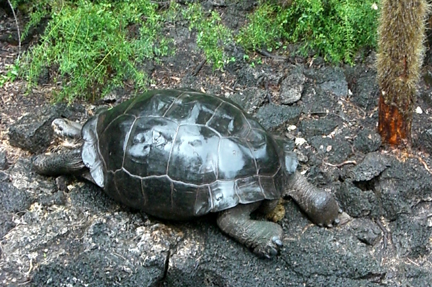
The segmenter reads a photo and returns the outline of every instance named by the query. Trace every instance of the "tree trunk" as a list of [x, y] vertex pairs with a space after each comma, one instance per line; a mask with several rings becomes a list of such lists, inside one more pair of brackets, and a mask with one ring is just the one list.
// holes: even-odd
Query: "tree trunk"
[[425, 28], [425, 21], [428, 8], [427, 0], [383, 0], [378, 33], [378, 46], [379, 52], [377, 56], [378, 83], [380, 88], [379, 109], [379, 118], [378, 131], [382, 138], [383, 143], [393, 145], [409, 145], [411, 138], [411, 128], [417, 85], [424, 53], [424, 48], [423, 44]]

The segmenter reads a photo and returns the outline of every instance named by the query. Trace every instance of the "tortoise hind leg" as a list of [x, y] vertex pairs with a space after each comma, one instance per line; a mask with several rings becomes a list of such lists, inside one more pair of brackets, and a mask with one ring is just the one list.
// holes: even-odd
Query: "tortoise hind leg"
[[279, 250], [282, 245], [282, 228], [276, 223], [265, 221], [259, 221], [250, 219], [250, 214], [261, 206], [261, 202], [244, 205], [240, 204], [233, 208], [221, 212], [218, 217], [217, 222], [221, 230], [249, 248], [253, 249], [254, 253], [269, 258], [278, 254]]
[[82, 172], [85, 167], [81, 157], [81, 149], [75, 149], [71, 151], [59, 154], [45, 155], [38, 155], [32, 158], [32, 164], [34, 169], [38, 174], [54, 176], [63, 174], [74, 173]]

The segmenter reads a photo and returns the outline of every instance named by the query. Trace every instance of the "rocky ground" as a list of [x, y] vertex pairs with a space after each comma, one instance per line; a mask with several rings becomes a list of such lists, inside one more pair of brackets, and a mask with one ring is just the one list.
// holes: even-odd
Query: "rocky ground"
[[[48, 96], [53, 87], [49, 85], [39, 87], [26, 97], [21, 80], [10, 83], [1, 89], [0, 199], [0, 285], [7, 286], [344, 286], [430, 286], [432, 279], [432, 183], [430, 154], [432, 150], [432, 90], [429, 86], [428, 64], [424, 69], [414, 116], [412, 149], [403, 151], [383, 147], [376, 131], [377, 119], [377, 88], [373, 53], [354, 67], [328, 65], [318, 58], [310, 59], [292, 56], [284, 60], [271, 57], [263, 58], [263, 64], [253, 67], [245, 62], [241, 50], [232, 48], [231, 52], [237, 59], [223, 71], [213, 71], [207, 63], [195, 74], [204, 57], [193, 43], [194, 34], [181, 25], [167, 29], [175, 39], [178, 50], [176, 55], [148, 65], [154, 84], [148, 88], [190, 87], [234, 100], [257, 118], [266, 128], [289, 139], [301, 162], [301, 169], [313, 183], [333, 193], [344, 211], [340, 225], [331, 229], [314, 226], [289, 198], [285, 203], [286, 214], [280, 223], [284, 231], [284, 246], [276, 260], [259, 259], [247, 249], [220, 232], [212, 215], [190, 222], [165, 222], [129, 209], [114, 202], [95, 186], [69, 177], [50, 178], [37, 175], [31, 170], [30, 159], [33, 154], [59, 149], [57, 140], [53, 138], [49, 123], [54, 117], [64, 116], [83, 123], [99, 105], [115, 105], [129, 97], [125, 89], [112, 94], [110, 98], [92, 105], [83, 103], [51, 105]], [[17, 56], [18, 48], [12, 43], [1, 41], [1, 70]], [[237, 5], [225, 10], [225, 19], [233, 27], [244, 18], [229, 16], [245, 13], [248, 8]], [[10, 17], [3, 15], [0, 22], [1, 34], [10, 32], [14, 25]]]

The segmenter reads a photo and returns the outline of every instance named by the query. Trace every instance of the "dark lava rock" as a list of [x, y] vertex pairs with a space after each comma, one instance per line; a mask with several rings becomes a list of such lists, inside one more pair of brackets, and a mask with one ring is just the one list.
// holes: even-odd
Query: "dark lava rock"
[[387, 168], [391, 165], [391, 161], [389, 157], [378, 152], [376, 153], [371, 153], [367, 154], [363, 161], [351, 169], [349, 175], [352, 180], [358, 182], [369, 181], [378, 176]]
[[251, 114], [253, 113], [266, 102], [266, 93], [262, 90], [255, 87], [250, 87], [252, 88], [248, 88], [241, 92], [236, 93], [229, 98], [243, 108], [247, 113]]
[[401, 278], [397, 285], [388, 285], [391, 286], [405, 286], [426, 287], [430, 287], [432, 280], [432, 274], [430, 271], [430, 267], [420, 266], [414, 263], [410, 263], [405, 261], [400, 264], [400, 266], [397, 266], [396, 270], [391, 270], [386, 274], [386, 278], [392, 277], [391, 280], [401, 274], [406, 274], [406, 278]]
[[382, 141], [381, 142], [381, 137], [376, 131], [369, 129], [365, 128], [360, 131], [357, 135], [354, 141], [354, 147], [356, 151], [359, 151], [365, 153], [374, 152], [378, 150], [378, 149], [381, 145]]
[[50, 71], [48, 67], [42, 67], [42, 68], [37, 80], [38, 85], [45, 85], [49, 83], [50, 81]]
[[[281, 255], [283, 259], [300, 278], [304, 278], [305, 286], [381, 286], [373, 281], [380, 278], [385, 272], [380, 266], [378, 261], [372, 257], [368, 255], [368, 247], [353, 236], [340, 236], [336, 239], [333, 234], [324, 229], [314, 228], [308, 228], [300, 235], [300, 240], [291, 241], [285, 248], [285, 252]], [[319, 245], [315, 244], [318, 239], [322, 243]], [[298, 283], [293, 286], [301, 286]]]
[[303, 88], [306, 78], [303, 73], [299, 70], [295, 70], [285, 78], [282, 82], [280, 88], [280, 100], [281, 104], [292, 104], [298, 101], [302, 97]]
[[[237, 83], [240, 85], [247, 87], [256, 87], [257, 82], [259, 75], [257, 71], [248, 65], [241, 65], [241, 67], [237, 72], [236, 70], [237, 78]], [[236, 65], [235, 62], [234, 65]]]
[[103, 190], [93, 184], [87, 183], [84, 186], [72, 188], [69, 193], [69, 197], [70, 201], [73, 206], [79, 206], [81, 210], [87, 211], [100, 212], [98, 211], [105, 212], [118, 209], [118, 203], [111, 198], [103, 192]]
[[51, 128], [51, 124], [54, 119], [59, 117], [64, 113], [65, 107], [64, 105], [59, 105], [55, 106], [46, 106], [41, 109], [36, 110], [35, 113], [30, 113], [23, 116], [15, 123], [10, 126], [8, 134], [9, 134], [9, 141], [12, 146], [19, 147], [34, 153], [42, 153], [49, 145], [53, 137], [53, 129]]
[[302, 120], [302, 121], [300, 125], [300, 129], [303, 134], [305, 138], [310, 138], [309, 137], [326, 135], [330, 134], [339, 124], [337, 120], [330, 117], [324, 117], [326, 118], [312, 119], [308, 119]]
[[350, 87], [352, 92], [355, 96], [351, 97], [351, 101], [357, 105], [361, 108], [369, 111], [377, 106], [378, 93], [379, 87], [376, 78], [376, 71], [368, 67], [361, 68], [360, 66], [353, 69], [352, 68], [352, 72], [348, 72], [348, 78], [350, 83]]
[[301, 108], [293, 106], [284, 106], [276, 105], [271, 103], [264, 106], [259, 109], [256, 115], [256, 117], [265, 129], [274, 131], [281, 127], [282, 125], [297, 124], [300, 117], [301, 112]]
[[324, 67], [320, 69], [305, 69], [304, 72], [306, 76], [314, 81], [316, 85], [317, 89], [317, 93], [328, 94], [334, 95], [339, 98], [347, 97], [348, 93], [348, 85], [343, 69], [336, 67]]
[[44, 206], [61, 205], [65, 205], [66, 201], [66, 197], [63, 191], [59, 190], [53, 194], [47, 195], [41, 195], [37, 202], [41, 203]]
[[333, 112], [340, 108], [338, 104], [339, 99], [333, 95], [323, 95], [318, 93], [315, 86], [311, 83], [307, 82], [304, 85], [304, 89], [302, 97], [300, 102], [303, 109], [304, 113], [309, 114], [326, 115], [331, 111]]
[[6, 154], [6, 152], [0, 151], [0, 170], [4, 170], [7, 169], [8, 165]]
[[0, 171], [0, 182], [7, 181], [9, 180], [9, 175], [7, 173]]
[[428, 225], [428, 220], [426, 216], [413, 218], [406, 215], [402, 215], [394, 221], [390, 223], [390, 228], [392, 236], [392, 242], [395, 246], [399, 256], [403, 257], [407, 256], [412, 259], [429, 254], [429, 243], [432, 233], [432, 226]]
[[11, 184], [6, 182], [0, 182], [0, 210], [11, 212], [21, 212], [27, 210], [33, 202], [33, 199], [24, 191], [17, 188]]
[[[330, 286], [346, 286], [351, 287], [360, 286], [380, 286], [373, 283], [371, 279], [384, 273], [376, 260], [368, 256], [367, 247], [349, 232], [339, 231], [311, 226], [308, 220], [293, 202], [287, 202], [286, 207], [286, 215], [282, 222], [284, 233], [284, 246], [280, 256], [272, 260], [259, 259], [243, 246], [224, 235], [215, 226], [214, 221], [210, 224], [203, 220], [187, 223], [182, 227], [178, 227], [188, 233], [185, 240], [179, 243], [170, 258], [166, 275], [161, 286], [300, 286], [308, 282], [307, 286], [327, 286], [326, 282], [331, 282]], [[203, 246], [192, 243], [203, 242]]]
[[42, 153], [49, 145], [53, 136], [53, 131], [51, 127], [51, 123], [58, 115], [58, 113], [50, 111], [50, 108], [45, 108], [42, 114], [33, 114], [33, 113], [25, 115], [9, 128], [9, 141], [12, 146], [19, 147], [23, 149], [28, 150], [33, 153]]
[[352, 217], [362, 217], [367, 216], [376, 217], [381, 215], [380, 207], [378, 198], [372, 190], [363, 190], [357, 187], [351, 182], [346, 181], [341, 184], [339, 191], [337, 191], [336, 196], [343, 210]]
[[[396, 220], [400, 214], [410, 214], [412, 207], [430, 197], [430, 190], [432, 190], [432, 179], [428, 171], [423, 168], [416, 159], [408, 159], [403, 162], [379, 153], [369, 153], [360, 164], [354, 167], [348, 172], [349, 178], [342, 186], [338, 193], [338, 197], [344, 207], [351, 216], [363, 216], [369, 209], [371, 217], [383, 216], [390, 220]], [[378, 202], [374, 201], [374, 194]]]
[[397, 160], [393, 160], [390, 167], [384, 170], [375, 184], [375, 193], [380, 195], [380, 204], [385, 212], [384, 215], [388, 220], [394, 220], [398, 218], [400, 214], [411, 214], [411, 207], [415, 206], [421, 202], [426, 201], [430, 199], [430, 192], [432, 189], [432, 178], [430, 174], [417, 159], [410, 158], [402, 162]]
[[134, 234], [127, 234], [112, 236], [113, 232], [118, 233], [114, 228], [121, 227], [114, 220], [107, 218], [107, 222], [96, 222], [90, 226], [85, 230], [83, 239], [79, 240], [70, 236], [66, 236], [65, 241], [59, 248], [65, 248], [70, 255], [67, 257], [60, 257], [57, 261], [50, 264], [39, 266], [32, 279], [31, 286], [66, 286], [69, 284], [75, 286], [87, 285], [96, 286], [105, 286], [110, 282], [109, 284], [125, 286], [155, 286], [158, 281], [163, 277], [166, 263], [167, 251], [160, 252], [146, 251], [135, 245], [144, 239], [140, 237], [134, 238], [129, 237]]
[[426, 152], [430, 154], [432, 154], [432, 129], [427, 129], [423, 131], [422, 130], [419, 136], [418, 140], [415, 141], [414, 144], [422, 149]]
[[351, 145], [348, 142], [337, 137], [335, 138], [330, 138], [319, 136], [314, 136], [309, 139], [311, 145], [321, 154], [325, 157], [326, 161], [332, 164], [336, 164], [341, 163], [347, 159], [351, 155], [352, 151]]
[[[8, 233], [12, 228], [16, 226], [16, 225], [13, 220], [14, 216], [12, 213], [2, 211], [1, 209], [0, 212], [0, 239]], [[1, 257], [1, 251], [0, 253], [0, 259]]]
[[329, 172], [328, 171], [324, 172], [316, 165], [315, 165], [310, 168], [310, 169], [307, 174], [307, 178], [309, 182], [319, 187], [328, 186], [334, 183], [338, 184], [338, 183], [335, 179], [336, 174]]
[[370, 219], [364, 218], [356, 219], [349, 223], [349, 230], [362, 242], [368, 245], [374, 246], [382, 237], [382, 231], [378, 225]]

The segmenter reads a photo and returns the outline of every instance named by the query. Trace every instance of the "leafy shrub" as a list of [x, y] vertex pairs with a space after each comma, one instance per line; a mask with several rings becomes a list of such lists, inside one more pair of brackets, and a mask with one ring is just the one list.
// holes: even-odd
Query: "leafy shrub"
[[[146, 76], [143, 71], [137, 69], [138, 64], [145, 59], [166, 54], [168, 50], [166, 40], [158, 38], [161, 19], [157, 12], [157, 4], [150, 0], [123, 1], [91, 1], [87, 0], [69, 1], [58, 1], [52, 2], [49, 21], [40, 43], [27, 53], [25, 68], [21, 69], [25, 74], [30, 87], [36, 84], [38, 78], [44, 68], [53, 66], [58, 67], [58, 78], [62, 83], [62, 89], [55, 99], [60, 100], [66, 98], [70, 103], [75, 97], [86, 98], [97, 95], [104, 96], [113, 86], [122, 86], [125, 80], [133, 80], [137, 89], [144, 88], [146, 83]], [[31, 25], [43, 16], [43, 13], [32, 13]]]
[[350, 0], [296, 0], [286, 7], [282, 7], [277, 4], [268, 1], [262, 2], [255, 12], [249, 16], [249, 23], [238, 35], [238, 41], [248, 49], [266, 48], [270, 49], [279, 47], [285, 41], [301, 44], [300, 52], [304, 55], [311, 51], [320, 54], [327, 60], [335, 62], [345, 61], [352, 64], [354, 55], [361, 47], [376, 47], [377, 16], [378, 10], [376, 0], [366, 0], [362, 1]]
[[197, 39], [197, 46], [202, 49], [208, 61], [213, 64], [214, 69], [221, 69], [229, 60], [228, 55], [224, 52], [224, 47], [228, 45], [234, 41], [231, 31], [222, 23], [220, 15], [215, 11], [213, 11], [206, 13], [199, 3], [195, 3], [190, 5], [182, 11], [182, 17], [189, 22], [189, 29], [197, 32], [196, 41]]
[[4, 74], [0, 74], [0, 87], [3, 87], [6, 83], [7, 82], [13, 82], [17, 77], [19, 73], [19, 60], [17, 59], [14, 63], [14, 64], [6, 65], [5, 73]]

